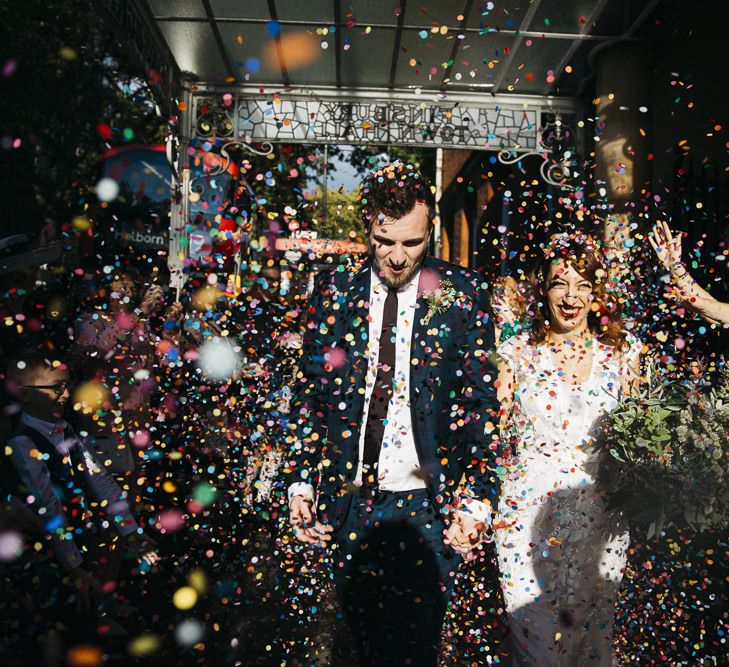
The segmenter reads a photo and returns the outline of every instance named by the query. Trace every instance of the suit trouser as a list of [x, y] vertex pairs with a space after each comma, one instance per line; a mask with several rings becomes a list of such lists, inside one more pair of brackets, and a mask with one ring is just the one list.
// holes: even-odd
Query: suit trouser
[[336, 535], [337, 549], [334, 556], [334, 580], [340, 601], [365, 665], [415, 665], [425, 667], [436, 664], [441, 628], [460, 558], [443, 540], [444, 522], [433, 506], [426, 489], [407, 492], [381, 492], [371, 499], [355, 498], [343, 525]]

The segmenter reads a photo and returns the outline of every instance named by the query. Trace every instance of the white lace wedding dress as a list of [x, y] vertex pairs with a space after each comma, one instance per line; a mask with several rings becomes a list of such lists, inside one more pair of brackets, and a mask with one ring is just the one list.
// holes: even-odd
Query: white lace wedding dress
[[495, 534], [503, 591], [513, 639], [513, 663], [515, 667], [561, 667], [606, 666], [615, 664], [612, 642], [614, 608], [626, 561], [628, 535], [625, 527], [605, 511], [604, 500], [594, 486], [599, 458], [591, 447], [602, 417], [615, 406], [621, 391], [621, 377], [628, 364], [640, 351], [640, 344], [633, 338], [629, 349], [621, 354], [594, 339], [590, 376], [578, 386], [560, 377], [547, 345], [529, 346], [526, 333], [507, 340], [497, 350], [515, 371], [516, 386], [509, 429], [514, 457], [502, 489]]

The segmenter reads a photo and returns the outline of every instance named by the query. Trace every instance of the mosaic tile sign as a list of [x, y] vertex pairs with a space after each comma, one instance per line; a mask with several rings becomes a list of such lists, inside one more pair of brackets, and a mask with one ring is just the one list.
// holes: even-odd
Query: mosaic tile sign
[[197, 99], [194, 134], [200, 138], [216, 137], [250, 141], [325, 143], [361, 143], [419, 145], [480, 149], [530, 151], [538, 148], [540, 108], [536, 106], [522, 107], [497, 105], [469, 106], [457, 104], [363, 100], [352, 102], [333, 100], [264, 98], [255, 99], [229, 96], [220, 99], [209, 97]]

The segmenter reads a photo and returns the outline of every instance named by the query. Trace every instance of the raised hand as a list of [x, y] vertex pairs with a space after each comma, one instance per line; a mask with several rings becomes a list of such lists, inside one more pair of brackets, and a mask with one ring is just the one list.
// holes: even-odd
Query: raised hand
[[162, 303], [164, 294], [162, 287], [158, 285], [151, 285], [146, 291], [143, 296], [139, 308], [145, 315], [149, 315], [158, 304]]
[[181, 319], [184, 313], [184, 307], [180, 302], [176, 301], [169, 305], [165, 312], [165, 320], [169, 321], [173, 321], [177, 322]]
[[506, 324], [514, 324], [516, 320], [516, 317], [512, 309], [504, 288], [500, 286], [500, 289], [494, 289], [491, 302], [492, 310], [496, 318], [497, 323], [501, 325]]
[[286, 332], [278, 337], [277, 341], [279, 346], [286, 349], [301, 349], [303, 341], [303, 336], [297, 332]]
[[250, 362], [244, 366], [243, 370], [241, 375], [246, 378], [258, 378], [263, 376], [267, 374], [265, 367], [260, 364], [256, 362]]
[[672, 285], [668, 285], [664, 295], [666, 299], [697, 313], [712, 323], [726, 322], [729, 317], [729, 305], [718, 301], [695, 281], [681, 261], [681, 234], [674, 236], [665, 221], [659, 221], [654, 227], [652, 232], [649, 236], [649, 240], [660, 262], [671, 274]]
[[674, 236], [665, 221], [659, 221], [654, 226], [652, 231], [648, 237], [649, 241], [662, 265], [673, 274], [681, 269], [682, 265], [681, 255], [682, 255], [681, 237], [680, 233]]

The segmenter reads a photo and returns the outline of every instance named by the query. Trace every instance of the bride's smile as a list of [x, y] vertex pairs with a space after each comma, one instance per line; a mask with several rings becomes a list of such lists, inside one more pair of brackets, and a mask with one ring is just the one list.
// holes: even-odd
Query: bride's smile
[[570, 263], [566, 264], [562, 259], [550, 265], [547, 280], [548, 288], [546, 296], [552, 331], [556, 333], [570, 333], [587, 327], [587, 318], [594, 298], [592, 283], [584, 278]]

